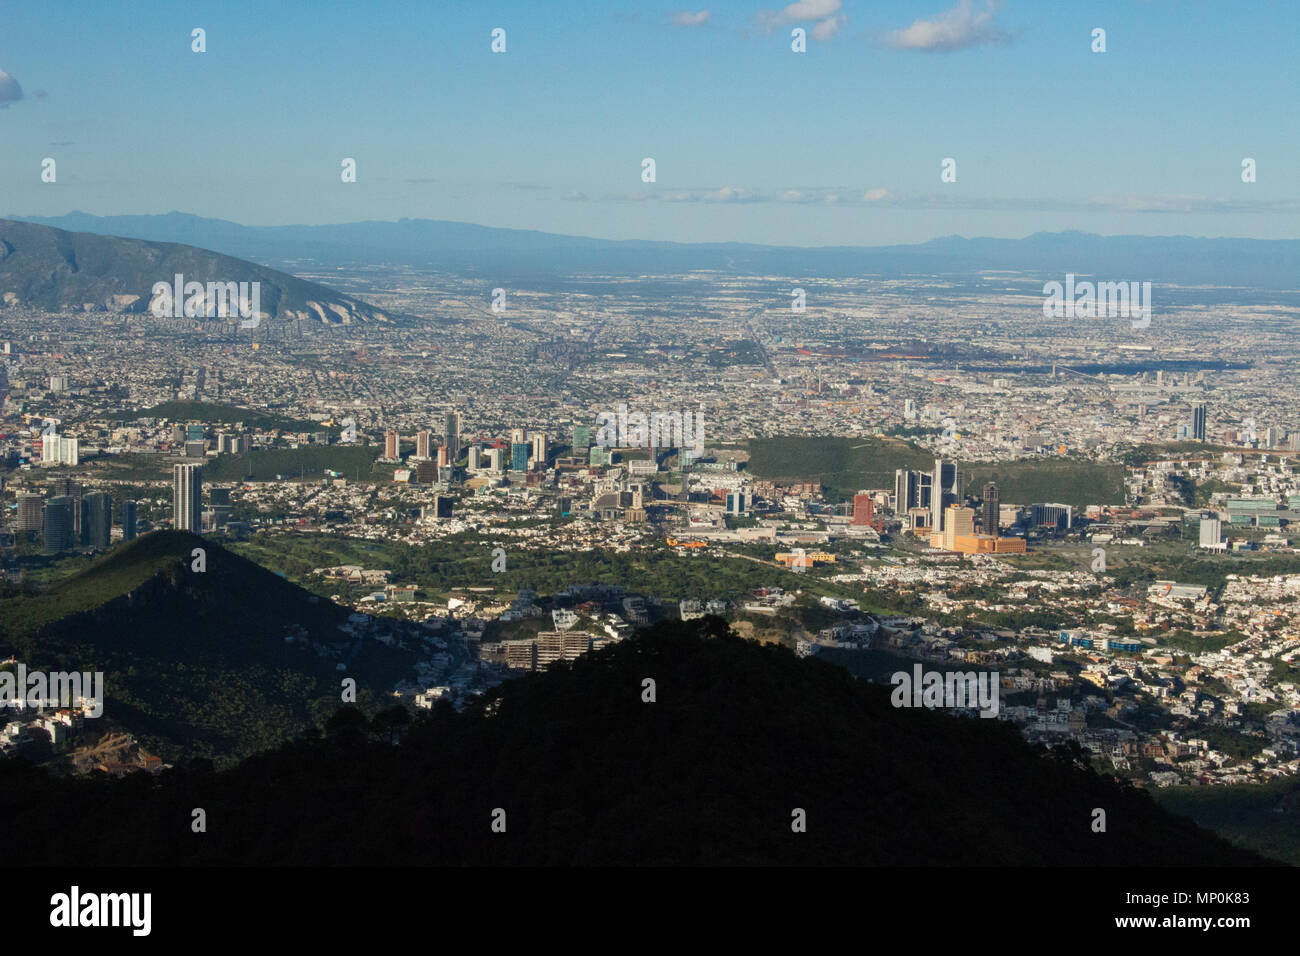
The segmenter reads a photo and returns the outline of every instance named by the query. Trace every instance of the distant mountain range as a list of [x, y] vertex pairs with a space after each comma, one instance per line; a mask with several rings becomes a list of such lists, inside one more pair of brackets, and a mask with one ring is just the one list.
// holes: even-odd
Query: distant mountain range
[[[149, 315], [155, 285], [161, 282], [173, 287], [176, 274], [188, 282], [208, 283], [248, 283], [258, 283], [258, 311], [272, 322], [297, 320], [328, 325], [387, 321], [389, 317], [369, 304], [322, 286], [230, 255], [167, 241], [117, 237], [109, 231], [70, 231], [31, 222], [0, 219], [0, 307], [19, 305], [56, 312], [111, 312]], [[230, 304], [231, 322], [239, 319]]]
[[1238, 286], [1261, 289], [1296, 289], [1300, 284], [1300, 241], [1148, 236], [1102, 236], [1078, 232], [1038, 233], [1022, 239], [942, 237], [918, 244], [871, 247], [781, 247], [742, 243], [687, 243], [606, 240], [426, 219], [359, 222], [333, 225], [256, 227], [175, 212], [164, 215], [99, 217], [76, 211], [60, 217], [23, 220], [68, 230], [189, 244], [262, 263], [300, 263], [306, 260], [323, 267], [387, 264], [412, 266], [501, 280], [570, 274], [657, 275], [714, 269], [736, 274], [823, 277], [932, 275], [974, 276], [987, 271], [1011, 270], [1041, 276], [1044, 282], [1070, 273], [1096, 275], [1111, 281], [1139, 281]]

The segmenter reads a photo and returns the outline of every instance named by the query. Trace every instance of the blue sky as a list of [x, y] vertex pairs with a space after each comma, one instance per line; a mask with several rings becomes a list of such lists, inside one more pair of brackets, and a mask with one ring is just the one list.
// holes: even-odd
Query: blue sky
[[[908, 243], [946, 234], [1020, 236], [1041, 230], [1292, 238], [1300, 235], [1300, 3], [1165, 0], [1080, 3], [1049, 0], [827, 0], [665, 3], [482, 2], [68, 3], [49, 0], [0, 12], [0, 214], [33, 215], [185, 212], [263, 225], [425, 217], [605, 237], [811, 245]], [[340, 182], [342, 158], [357, 159], [358, 182]], [[806, 53], [791, 52], [792, 28], [809, 30]], [[57, 183], [39, 181], [44, 157], [57, 161]], [[1258, 182], [1241, 182], [1242, 158], [1256, 159]], [[957, 160], [957, 182], [939, 181], [944, 157]], [[206, 29], [207, 53], [190, 51], [194, 27]], [[657, 182], [641, 182], [642, 158], [655, 158]], [[506, 53], [489, 50], [494, 27], [506, 29]], [[1090, 51], [1095, 27], [1105, 28], [1107, 53]]]

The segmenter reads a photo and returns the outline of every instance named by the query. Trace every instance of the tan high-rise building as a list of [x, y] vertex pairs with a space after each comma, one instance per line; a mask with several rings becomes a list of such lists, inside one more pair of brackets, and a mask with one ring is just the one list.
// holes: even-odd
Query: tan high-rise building
[[416, 439], [416, 457], [422, 459], [431, 459], [431, 431], [423, 429], [417, 432]]
[[385, 457], [389, 459], [395, 459], [399, 458], [399, 433], [395, 430], [389, 430], [385, 433]]
[[974, 525], [975, 511], [971, 508], [950, 505], [943, 513], [942, 531], [931, 535], [931, 546], [955, 551], [956, 537], [973, 537], [975, 533]]

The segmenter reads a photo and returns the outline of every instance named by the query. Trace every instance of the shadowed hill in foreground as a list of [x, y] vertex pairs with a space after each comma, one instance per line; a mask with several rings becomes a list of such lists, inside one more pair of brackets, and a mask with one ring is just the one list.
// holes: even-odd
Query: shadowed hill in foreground
[[[38, 594], [0, 588], [0, 657], [14, 654], [31, 669], [103, 672], [106, 716], [141, 739], [149, 750], [171, 761], [197, 756], [226, 761], [280, 745], [323, 720], [339, 705], [341, 676], [355, 677], [364, 702], [388, 692], [397, 680], [412, 677], [421, 653], [419, 628], [399, 622], [351, 618], [349, 610], [316, 596], [214, 542], [183, 531], [157, 531], [113, 548], [83, 571]], [[195, 548], [204, 551], [203, 571], [194, 571]]]
[[[891, 707], [889, 689], [855, 680], [840, 668], [733, 637], [718, 619], [663, 625], [570, 664], [505, 684], [460, 715], [445, 707], [412, 727], [398, 747], [351, 709], [334, 715], [327, 738], [307, 738], [218, 774], [193, 767], [167, 772], [161, 779], [53, 780], [23, 764], [0, 765], [0, 814], [7, 822], [6, 859], [14, 863], [559, 864], [960, 864], [1237, 865], [1263, 862], [1153, 804], [1148, 796], [1031, 746], [1002, 722]], [[191, 833], [191, 810], [199, 806], [207, 813], [207, 833]], [[1108, 832], [1093, 833], [1090, 824], [1095, 807], [1107, 810]], [[792, 811], [806, 811], [807, 833], [792, 833]], [[654, 679], [657, 701], [643, 702], [643, 679]], [[490, 827], [497, 807], [505, 812], [505, 833]]]

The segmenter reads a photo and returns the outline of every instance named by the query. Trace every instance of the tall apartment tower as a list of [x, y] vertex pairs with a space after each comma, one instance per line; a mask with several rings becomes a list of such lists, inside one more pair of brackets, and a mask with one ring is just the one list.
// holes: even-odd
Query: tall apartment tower
[[423, 460], [431, 459], [431, 434], [429, 430], [423, 429], [417, 432], [416, 439], [416, 457]]
[[919, 505], [919, 486], [918, 473], [904, 469], [897, 469], [895, 475], [895, 512], [899, 515], [905, 515], [909, 509]]
[[1000, 517], [1000, 499], [998, 487], [995, 483], [989, 482], [983, 486], [982, 497], [983, 501], [981, 519], [982, 532], [986, 534], [997, 535], [999, 531]]
[[958, 501], [954, 487], [958, 480], [958, 473], [953, 463], [944, 463], [942, 459], [936, 459], [931, 484], [931, 519], [933, 532], [937, 533], [943, 531], [944, 512], [948, 504]]
[[121, 510], [122, 538], [125, 541], [133, 540], [137, 535], [136, 501], [127, 499], [123, 501]]
[[531, 450], [530, 444], [523, 442], [511, 444], [511, 470], [518, 471], [527, 471], [529, 454]]
[[1198, 403], [1193, 408], [1193, 440], [1203, 442], [1206, 440], [1207, 428], [1207, 407], [1205, 403]]
[[872, 496], [863, 490], [854, 495], [853, 504], [853, 511], [851, 522], [852, 526], [871, 526], [874, 522], [874, 504]]
[[544, 433], [536, 432], [531, 435], [532, 453], [532, 457], [535, 463], [539, 467], [544, 467], [547, 458], [548, 448], [547, 436]]
[[178, 464], [173, 466], [174, 503], [173, 514], [173, 527], [178, 530], [187, 530], [197, 534], [201, 529], [201, 499], [202, 467], [194, 464]]
[[461, 418], [459, 412], [451, 411], [446, 412], [444, 432], [444, 442], [453, 464], [459, 455], [461, 436]]
[[74, 510], [72, 497], [64, 495], [57, 495], [46, 501], [43, 510], [43, 537], [44, 553], [53, 554], [73, 548], [76, 543], [76, 534], [73, 520]]
[[397, 459], [400, 454], [400, 440], [399, 433], [395, 430], [389, 429], [385, 435], [385, 457], [389, 459]]
[[43, 507], [45, 500], [43, 495], [36, 493], [30, 493], [22, 492], [17, 495], [18, 512], [17, 519], [17, 532], [40, 532], [43, 527]]
[[82, 525], [80, 535], [82, 545], [105, 551], [109, 546], [111, 535], [111, 499], [108, 494], [101, 492], [91, 492], [82, 498]]

